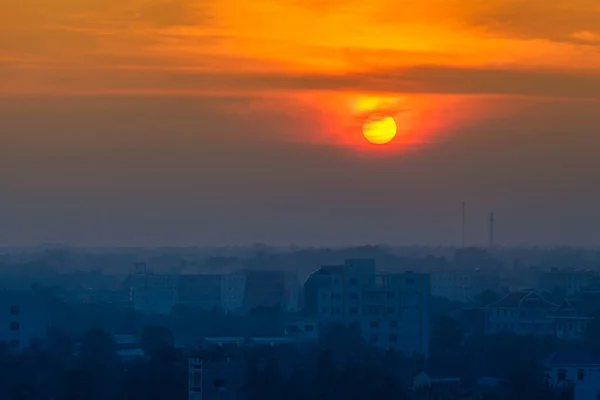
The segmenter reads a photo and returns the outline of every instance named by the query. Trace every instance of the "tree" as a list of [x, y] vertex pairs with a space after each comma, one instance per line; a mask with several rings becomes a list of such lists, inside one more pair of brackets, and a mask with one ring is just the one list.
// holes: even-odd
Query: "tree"
[[174, 339], [173, 334], [169, 328], [162, 326], [147, 326], [143, 331], [141, 337], [141, 343], [142, 347], [146, 354], [151, 356], [157, 352], [157, 351], [167, 347], [172, 347], [174, 344]]

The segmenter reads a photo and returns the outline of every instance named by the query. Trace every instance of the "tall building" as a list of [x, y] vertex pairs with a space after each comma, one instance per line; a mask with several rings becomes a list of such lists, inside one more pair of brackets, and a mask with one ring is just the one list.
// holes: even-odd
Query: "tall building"
[[178, 303], [179, 289], [179, 279], [177, 275], [164, 274], [155, 274], [149, 273], [144, 270], [139, 272], [132, 276], [132, 297], [133, 307], [137, 310], [148, 313], [159, 314], [169, 314], [174, 305]]
[[408, 354], [421, 354], [427, 357], [429, 352], [429, 308], [430, 284], [428, 275], [409, 272], [394, 274], [376, 273], [374, 260], [362, 259], [346, 260], [343, 267], [326, 267], [323, 272], [312, 275], [307, 281], [309, 287], [305, 289], [309, 296], [305, 300], [309, 307], [313, 307], [315, 302], [314, 296], [310, 296], [316, 281], [319, 281], [316, 299], [318, 321], [322, 324], [339, 322], [347, 325], [355, 323], [360, 325], [363, 336], [372, 345], [388, 349], [392, 349]]

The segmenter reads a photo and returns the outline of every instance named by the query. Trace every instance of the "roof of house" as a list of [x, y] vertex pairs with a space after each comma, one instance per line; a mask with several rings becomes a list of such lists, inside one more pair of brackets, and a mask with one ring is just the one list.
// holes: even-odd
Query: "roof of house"
[[583, 317], [590, 318], [596, 315], [600, 310], [600, 292], [583, 292], [576, 299], [565, 300], [555, 312], [554, 316], [559, 317], [563, 316], [568, 317]]
[[600, 365], [600, 358], [588, 351], [572, 350], [567, 350], [563, 351], [559, 351], [554, 353], [549, 356], [544, 360], [544, 364], [548, 366], [581, 366]]
[[533, 291], [514, 291], [509, 293], [501, 299], [487, 306], [490, 308], [507, 308], [530, 309], [555, 309], [559, 306], [544, 299], [537, 293]]

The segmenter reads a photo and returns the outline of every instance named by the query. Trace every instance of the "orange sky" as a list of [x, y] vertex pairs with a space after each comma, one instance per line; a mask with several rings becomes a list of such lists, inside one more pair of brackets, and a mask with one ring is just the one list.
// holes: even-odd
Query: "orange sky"
[[[158, 203], [171, 187], [172, 198], [152, 207], [156, 215], [187, 200], [190, 214], [198, 216], [189, 232], [203, 223], [197, 207], [205, 198], [200, 189], [209, 186], [215, 195], [204, 208], [222, 207], [224, 198], [238, 198], [237, 188], [251, 181], [265, 193], [259, 202], [251, 186], [243, 193], [266, 210], [261, 219], [273, 218], [273, 226], [295, 217], [300, 224], [313, 218], [320, 224], [342, 200], [354, 199], [357, 212], [340, 213], [331, 224], [332, 237], [354, 225], [375, 222], [359, 241], [385, 231], [396, 233], [398, 223], [413, 221], [407, 240], [443, 242], [442, 230], [452, 231], [454, 207], [469, 194], [487, 204], [481, 206], [484, 215], [496, 200], [498, 212], [513, 216], [514, 235], [546, 235], [547, 241], [564, 242], [551, 227], [588, 216], [596, 210], [600, 192], [589, 192], [597, 187], [599, 119], [595, 102], [600, 101], [600, 2], [594, 0], [19, 0], [0, 3], [0, 185], [14, 189], [6, 203], [31, 209], [6, 210], [6, 218], [31, 215], [55, 195], [54, 202], [37, 221], [46, 217], [61, 229], [56, 215], [71, 215], [73, 205], [64, 199], [79, 199], [81, 217], [64, 237], [77, 239], [90, 214], [102, 224], [109, 220], [96, 201], [109, 204], [117, 222], [140, 207], [140, 193]], [[361, 123], [370, 111], [383, 111], [396, 119], [399, 133], [390, 146], [369, 147], [361, 135]], [[222, 232], [225, 241], [238, 226], [237, 205], [231, 200], [231, 226]], [[407, 214], [395, 221], [377, 211], [402, 205]], [[562, 215], [552, 207], [540, 208], [540, 198], [561, 198]], [[396, 192], [389, 181], [401, 182], [412, 197]], [[363, 219], [351, 220], [370, 201], [374, 202]], [[123, 209], [123, 192], [130, 190], [132, 208]], [[588, 232], [600, 241], [599, 225], [589, 223]], [[172, 223], [174, 233], [188, 220], [182, 215]], [[143, 223], [152, 212], [145, 209], [134, 223]], [[447, 218], [444, 229], [424, 230]], [[115, 234], [109, 225], [97, 241]], [[396, 157], [401, 151], [424, 148], [404, 157]], [[382, 201], [369, 200], [371, 192], [380, 192]], [[522, 222], [535, 213], [538, 225]], [[197, 182], [198, 193], [190, 194], [190, 182]], [[54, 239], [52, 230], [35, 238]], [[23, 227], [22, 240], [33, 237]], [[441, 214], [440, 203], [451, 204]], [[551, 215], [565, 220], [548, 222]], [[573, 221], [571, 233], [581, 228]]]
[[[297, 98], [309, 92], [330, 93], [349, 93], [353, 96], [398, 96], [405, 99], [407, 94], [428, 94], [430, 99], [411, 100], [439, 111], [437, 95], [451, 95], [456, 98], [466, 95], [491, 96], [521, 95], [537, 97], [597, 98], [600, 94], [597, 74], [600, 68], [600, 7], [595, 0], [492, 0], [485, 2], [462, 0], [434, 0], [423, 2], [396, 0], [253, 0], [22, 0], [4, 5], [0, 21], [0, 95], [45, 94], [234, 94], [247, 93]], [[312, 102], [312, 107], [321, 110], [331, 105], [330, 94]], [[355, 117], [350, 106], [335, 124], [346, 125]], [[473, 115], [464, 105], [452, 119], [465, 120], [465, 113]], [[328, 112], [340, 114], [339, 107]], [[479, 116], [486, 111], [479, 107]]]
[[[513, 92], [529, 94], [555, 94], [553, 88], [528, 88], [520, 83], [530, 69], [544, 69], [549, 75], [548, 80], [568, 74], [595, 74], [600, 66], [600, 7], [595, 0], [492, 0], [485, 2], [465, 0], [434, 0], [423, 2], [396, 0], [305, 0], [23, 0], [5, 4], [0, 19], [0, 56], [3, 93], [44, 93], [118, 91], [129, 92], [176, 92], [249, 90], [352, 89], [399, 92]], [[478, 88], [455, 79], [464, 80], [464, 68], [476, 68], [481, 81], [489, 80], [494, 72], [509, 86], [503, 89], [486, 82]]]

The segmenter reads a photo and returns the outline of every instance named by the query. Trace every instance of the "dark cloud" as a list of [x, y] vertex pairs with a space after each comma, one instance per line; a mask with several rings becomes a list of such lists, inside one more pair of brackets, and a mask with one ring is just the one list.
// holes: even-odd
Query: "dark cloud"
[[[100, 69], [73, 70], [59, 69], [51, 71], [55, 82], [62, 82], [66, 90], [85, 92], [107, 91], [187, 92], [192, 93], [196, 91], [227, 92], [310, 90], [348, 90], [399, 93], [459, 94], [532, 96], [539, 97], [600, 99], [600, 77], [595, 75], [573, 74], [546, 70], [486, 69], [427, 66], [341, 75], [307, 74], [283, 74], [271, 73], [257, 74], [221, 73], [189, 71], [132, 69], [128, 70]], [[33, 69], [31, 75], [32, 79], [38, 77]]]

